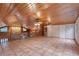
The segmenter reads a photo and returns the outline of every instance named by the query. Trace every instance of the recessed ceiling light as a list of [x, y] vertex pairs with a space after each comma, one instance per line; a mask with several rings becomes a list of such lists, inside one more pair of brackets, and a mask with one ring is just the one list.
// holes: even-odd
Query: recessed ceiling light
[[41, 15], [40, 12], [37, 12], [36, 16], [37, 14], [37, 17], [41, 17], [39, 16]]

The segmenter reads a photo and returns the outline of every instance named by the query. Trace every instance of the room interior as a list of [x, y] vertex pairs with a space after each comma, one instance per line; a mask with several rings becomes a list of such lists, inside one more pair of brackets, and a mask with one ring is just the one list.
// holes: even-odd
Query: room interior
[[79, 54], [79, 4], [77, 3], [1, 3], [0, 6], [0, 56], [78, 56]]

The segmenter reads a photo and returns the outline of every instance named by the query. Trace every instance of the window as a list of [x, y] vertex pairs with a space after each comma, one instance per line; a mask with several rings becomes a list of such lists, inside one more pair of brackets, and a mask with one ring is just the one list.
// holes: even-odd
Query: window
[[0, 32], [8, 32], [8, 27], [2, 27], [1, 29], [0, 27]]
[[13, 34], [17, 34], [21, 33], [21, 27], [10, 27]]

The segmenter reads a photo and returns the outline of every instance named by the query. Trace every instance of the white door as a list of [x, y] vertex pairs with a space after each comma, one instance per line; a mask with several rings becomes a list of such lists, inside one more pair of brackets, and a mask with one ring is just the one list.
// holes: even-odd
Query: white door
[[65, 25], [65, 38], [74, 39], [75, 33], [74, 31], [76, 30], [74, 30], [75, 28], [74, 24], [67, 24], [69, 25]]
[[65, 38], [65, 26], [64, 25], [60, 25], [60, 38]]

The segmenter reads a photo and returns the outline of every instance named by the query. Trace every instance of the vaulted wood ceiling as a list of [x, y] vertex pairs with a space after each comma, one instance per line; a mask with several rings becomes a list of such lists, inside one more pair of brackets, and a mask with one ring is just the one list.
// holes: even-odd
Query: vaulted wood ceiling
[[36, 18], [38, 18], [42, 21], [46, 21], [44, 22], [48, 21], [52, 23], [53, 24], [68, 24], [75, 23], [76, 20], [79, 14], [79, 4], [77, 3], [73, 4], [67, 3], [42, 3], [44, 4], [40, 3], [35, 4], [31, 3], [26, 3], [22, 4], [0, 4], [0, 23], [1, 21], [8, 25], [15, 25], [13, 24], [18, 25], [28, 25], [32, 26]]

